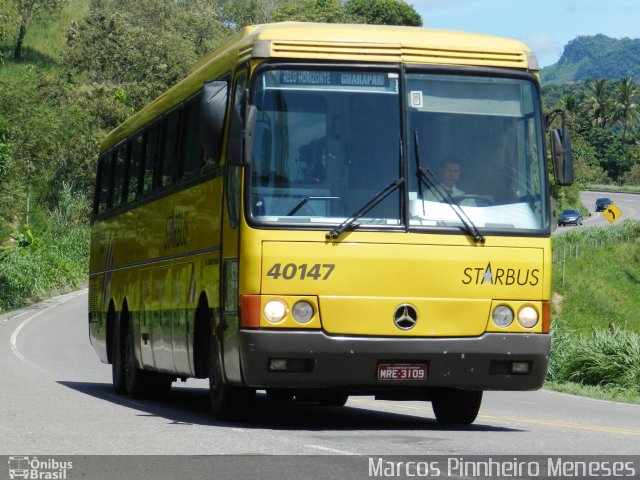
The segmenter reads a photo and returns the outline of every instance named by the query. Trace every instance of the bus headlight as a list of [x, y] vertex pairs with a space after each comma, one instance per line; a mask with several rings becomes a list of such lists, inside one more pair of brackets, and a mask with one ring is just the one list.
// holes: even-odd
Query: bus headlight
[[278, 300], [270, 300], [265, 304], [263, 312], [266, 319], [268, 321], [275, 324], [283, 320], [283, 319], [287, 313], [287, 307], [282, 301]]
[[532, 328], [538, 323], [539, 317], [538, 313], [535, 308], [530, 306], [522, 307], [518, 313], [518, 321], [520, 325], [526, 328]]
[[493, 322], [498, 326], [502, 328], [506, 328], [512, 323], [514, 319], [514, 315], [512, 309], [505, 305], [500, 305], [493, 310], [492, 315]]
[[293, 306], [292, 311], [292, 315], [295, 321], [301, 324], [308, 323], [312, 318], [314, 314], [314, 309], [312, 305], [308, 302], [303, 300], [298, 302]]

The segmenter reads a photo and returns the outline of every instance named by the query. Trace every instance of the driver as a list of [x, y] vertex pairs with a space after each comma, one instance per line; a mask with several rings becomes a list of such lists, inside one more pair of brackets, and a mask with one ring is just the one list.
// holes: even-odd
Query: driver
[[442, 195], [438, 193], [438, 190], [444, 190], [451, 196], [455, 198], [464, 195], [464, 191], [457, 187], [457, 183], [460, 177], [461, 170], [460, 161], [452, 157], [450, 157], [445, 159], [439, 167], [436, 176], [440, 182], [439, 189], [429, 188], [424, 194], [424, 199], [427, 200], [439, 202], [447, 200], [446, 198], [442, 198]]

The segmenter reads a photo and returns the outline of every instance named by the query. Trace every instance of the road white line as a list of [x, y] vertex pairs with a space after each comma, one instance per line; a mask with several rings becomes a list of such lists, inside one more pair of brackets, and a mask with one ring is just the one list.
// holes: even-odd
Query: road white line
[[12, 334], [10, 338], [10, 344], [12, 352], [23, 362], [33, 368], [43, 371], [41, 368], [26, 358], [19, 350], [17, 344], [17, 339], [19, 334], [25, 326], [29, 324], [32, 320], [54, 308], [64, 303], [72, 298], [82, 295], [85, 290], [66, 295], [57, 298], [55, 303], [43, 309], [38, 311], [23, 321]]
[[327, 447], [325, 447], [317, 445], [307, 444], [309, 445], [304, 445], [305, 448], [311, 448], [320, 450], [325, 451], [332, 452], [345, 455], [359, 455], [356, 453], [350, 452], [348, 451], [335, 449]]

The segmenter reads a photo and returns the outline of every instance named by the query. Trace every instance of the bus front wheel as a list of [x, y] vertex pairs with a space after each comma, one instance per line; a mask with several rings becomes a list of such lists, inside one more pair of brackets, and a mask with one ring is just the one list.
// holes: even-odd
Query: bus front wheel
[[218, 352], [219, 350], [216, 339], [213, 339], [213, 347], [211, 350], [211, 360], [209, 381], [210, 393], [210, 400], [212, 412], [217, 419], [224, 420], [239, 419], [243, 414], [248, 415], [255, 397], [255, 390], [249, 388], [236, 386], [228, 384], [224, 378], [221, 364]]
[[450, 388], [437, 392], [432, 399], [432, 407], [435, 415], [438, 422], [444, 424], [453, 424], [461, 425], [473, 423], [478, 415], [483, 395], [483, 391], [470, 391]]

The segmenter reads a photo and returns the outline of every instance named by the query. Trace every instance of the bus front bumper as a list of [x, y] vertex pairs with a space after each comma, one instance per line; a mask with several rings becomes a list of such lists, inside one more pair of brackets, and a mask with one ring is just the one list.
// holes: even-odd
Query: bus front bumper
[[[487, 333], [478, 337], [436, 338], [415, 338], [330, 336], [321, 331], [295, 331], [241, 330], [240, 337], [241, 366], [245, 385], [256, 388], [288, 388], [292, 389], [323, 388], [337, 389], [354, 394], [379, 394], [427, 390], [432, 387], [453, 387], [476, 390], [534, 390], [541, 387], [545, 378], [549, 360], [550, 334], [517, 334]], [[426, 378], [419, 380], [379, 380], [378, 370], [380, 364], [403, 365], [426, 365]]]

